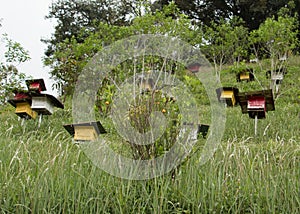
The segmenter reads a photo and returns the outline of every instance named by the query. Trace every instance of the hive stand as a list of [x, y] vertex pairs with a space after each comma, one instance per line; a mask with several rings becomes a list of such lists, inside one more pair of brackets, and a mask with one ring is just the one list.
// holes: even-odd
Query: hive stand
[[237, 82], [245, 81], [249, 82], [250, 81], [254, 81], [253, 69], [246, 69], [246, 70], [239, 72], [236, 76], [236, 78]]
[[255, 136], [257, 133], [257, 120], [260, 119], [264, 119], [266, 116], [266, 112], [275, 110], [275, 107], [273, 98], [273, 94], [271, 89], [267, 90], [240, 93], [239, 92], [238, 97], [242, 112], [244, 114], [248, 113], [249, 117], [253, 119], [255, 119]]
[[[8, 100], [8, 104], [9, 103], [16, 108], [15, 112], [20, 118], [27, 119], [35, 119], [37, 116], [37, 112], [33, 111], [31, 107], [32, 99], [29, 93], [27, 92], [21, 92], [15, 91], [15, 95], [13, 99]], [[23, 120], [22, 123], [23, 125]]]
[[85, 142], [90, 141], [95, 141], [100, 134], [102, 134], [107, 133], [99, 121], [95, 122], [91, 122], [75, 124], [64, 125], [64, 127], [68, 132], [74, 139], [75, 143]]
[[250, 59], [249, 62], [252, 63], [258, 63], [259, 59], [257, 58], [252, 58], [254, 59]]
[[237, 88], [233, 87], [223, 87], [216, 89], [216, 91], [219, 102], [224, 102], [225, 100], [226, 106], [234, 106], [238, 104], [238, 97], [239, 90]]

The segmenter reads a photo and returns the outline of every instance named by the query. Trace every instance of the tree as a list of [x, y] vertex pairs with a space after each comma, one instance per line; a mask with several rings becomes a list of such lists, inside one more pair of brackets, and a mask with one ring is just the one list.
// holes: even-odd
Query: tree
[[[54, 34], [51, 39], [42, 40], [49, 45], [44, 55], [51, 56], [55, 52], [56, 44], [72, 38], [79, 42], [83, 42], [85, 38], [89, 36], [89, 34], [97, 31], [100, 22], [101, 23], [118, 26], [122, 26], [130, 24], [131, 18], [141, 14], [142, 9], [142, 5], [145, 0], [124, 0], [120, 1], [108, 0], [91, 0], [87, 1], [79, 0], [57, 0], [52, 3], [48, 16], [45, 18], [51, 19], [55, 19], [57, 23]], [[86, 31], [82, 32], [83, 27]]]
[[[279, 59], [284, 56], [287, 57], [287, 53], [292, 50], [296, 48], [299, 43], [297, 36], [298, 34], [298, 21], [297, 13], [291, 16], [288, 9], [285, 7], [280, 10], [278, 14], [278, 18], [273, 17], [271, 18], [267, 18], [264, 23], [260, 25], [259, 29], [252, 31], [250, 36], [251, 40], [251, 45], [258, 58], [258, 56], [262, 51], [265, 52], [270, 59], [271, 63], [271, 78], [276, 75], [276, 71], [280, 70], [282, 66], [282, 63]], [[275, 92], [275, 86], [271, 80], [270, 88]]]
[[10, 39], [8, 37], [5, 33], [1, 39], [2, 46], [3, 44], [5, 48], [3, 59], [5, 60], [1, 61], [0, 62], [0, 103], [4, 103], [7, 99], [8, 97], [12, 95], [13, 91], [18, 89], [22, 89], [22, 82], [23, 84], [26, 77], [25, 73], [21, 73], [17, 70], [16, 66], [23, 62], [27, 61], [30, 59], [28, 51], [25, 50], [21, 45], [21, 44]]
[[219, 23], [213, 22], [208, 26], [204, 27], [204, 40], [202, 44], [202, 49], [205, 54], [213, 63], [215, 68], [216, 76], [217, 80], [220, 80], [220, 74], [222, 67], [225, 63], [232, 63], [236, 61], [239, 62], [242, 57], [247, 57], [248, 39], [248, 30], [243, 25], [243, 21], [237, 17], [235, 17], [230, 20], [223, 20]]
[[[76, 40], [75, 35], [69, 39], [68, 38], [61, 42], [56, 44], [55, 51], [52, 55], [44, 59], [44, 65], [51, 67], [50, 73], [51, 77], [56, 81], [55, 88], [59, 90], [60, 94], [67, 96], [72, 95], [79, 75], [86, 64], [93, 56], [105, 46], [121, 38], [126, 37], [127, 33], [126, 27], [115, 26], [104, 23], [99, 23], [98, 27], [97, 25], [98, 30], [85, 38], [79, 34]], [[78, 38], [82, 38], [83, 42], [78, 42]], [[81, 31], [85, 31], [84, 27]]]
[[[51, 69], [50, 73], [52, 78], [56, 81], [59, 88], [62, 88], [65, 95], [72, 95], [76, 81], [83, 68], [90, 58], [105, 46], [110, 44], [117, 40], [129, 37], [130, 35], [139, 34], [167, 34], [171, 36], [179, 37], [189, 43], [196, 44], [198, 40], [196, 39], [200, 36], [199, 29], [191, 29], [190, 20], [186, 18], [186, 16], [181, 14], [177, 7], [173, 4], [170, 5], [165, 7], [163, 11], [158, 11], [154, 13], [149, 12], [142, 16], [135, 18], [130, 26], [124, 26], [112, 25], [102, 22], [99, 23], [95, 32], [91, 33], [87, 37], [85, 34], [87, 28], [82, 28], [76, 39], [76, 37], [67, 38], [63, 41], [55, 45], [55, 51], [52, 55], [45, 58], [45, 65], [49, 66]], [[116, 77], [120, 77], [119, 73]]]
[[[180, 0], [158, 0], [154, 2], [152, 7], [155, 12], [156, 9], [161, 10], [165, 4], [166, 5], [173, 1], [175, 2], [179, 9], [191, 19], [196, 20], [200, 23], [209, 26], [213, 22], [219, 22], [223, 19], [229, 19], [235, 16], [239, 17], [245, 21], [245, 26], [251, 30], [257, 29], [261, 23], [263, 23], [266, 18], [277, 14], [280, 8], [287, 4], [286, 0], [276, 0], [278, 1], [270, 0], [207, 0], [190, 0], [186, 1]], [[292, 12], [300, 11], [300, 2], [296, 0], [296, 6]]]

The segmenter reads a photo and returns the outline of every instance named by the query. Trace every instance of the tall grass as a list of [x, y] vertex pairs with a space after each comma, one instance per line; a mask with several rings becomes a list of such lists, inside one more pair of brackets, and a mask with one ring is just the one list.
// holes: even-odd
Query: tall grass
[[258, 144], [249, 139], [224, 142], [211, 160], [203, 166], [199, 164], [199, 155], [195, 154], [179, 171], [174, 180], [168, 175], [146, 181], [137, 181], [123, 180], [109, 175], [94, 166], [86, 157], [76, 145], [72, 144], [62, 137], [63, 134], [54, 134], [44, 141], [35, 140], [34, 131], [25, 134], [24, 140], [7, 142], [6, 140], [1, 139], [1, 197], [1, 212], [6, 213], [35, 213], [39, 212], [52, 213], [187, 213], [218, 213], [222, 212], [239, 213], [296, 213], [300, 211], [299, 191], [300, 187], [300, 152], [299, 143], [293, 140], [286, 141], [282, 140], [276, 141], [272, 140]]

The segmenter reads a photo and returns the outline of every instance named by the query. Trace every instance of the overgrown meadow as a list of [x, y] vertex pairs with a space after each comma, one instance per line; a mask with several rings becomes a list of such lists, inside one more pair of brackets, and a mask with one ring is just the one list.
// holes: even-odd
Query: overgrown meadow
[[[300, 90], [299, 86], [300, 74], [299, 58], [292, 57], [288, 65], [288, 72], [283, 81], [279, 95], [275, 101], [275, 111], [267, 113], [266, 119], [258, 120], [258, 135], [254, 137], [254, 120], [242, 114], [239, 106], [226, 109], [227, 119], [225, 132], [221, 143], [212, 159], [203, 165], [199, 164], [201, 150], [194, 153], [177, 169], [175, 177], [171, 173], [150, 180], [140, 181], [126, 180], [112, 176], [93, 165], [81, 150], [79, 146], [73, 143], [71, 137], [63, 128], [63, 124], [72, 123], [71, 100], [66, 100], [64, 110], [58, 110], [50, 117], [45, 117], [39, 129], [37, 121], [26, 121], [23, 126], [18, 118], [14, 113], [13, 107], [7, 106], [1, 107], [0, 148], [0, 213], [300, 213]], [[234, 71], [228, 68], [223, 71], [221, 77], [223, 86], [237, 86], [241, 91], [254, 90], [260, 90], [268, 87], [268, 82], [263, 71], [255, 71], [256, 81], [248, 83], [236, 83]], [[108, 118], [99, 118], [108, 131], [110, 139], [118, 139], [112, 131], [112, 124]], [[210, 119], [209, 106], [204, 104], [202, 118], [204, 123], [209, 123]], [[199, 138], [199, 145], [205, 144], [205, 139]], [[114, 149], [118, 152], [118, 141], [114, 145]]]

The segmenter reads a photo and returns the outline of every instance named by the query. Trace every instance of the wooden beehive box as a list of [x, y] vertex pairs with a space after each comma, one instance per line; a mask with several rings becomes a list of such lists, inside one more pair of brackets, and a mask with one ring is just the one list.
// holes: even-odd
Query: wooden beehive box
[[16, 108], [15, 112], [19, 117], [27, 119], [34, 119], [37, 117], [37, 113], [34, 111], [33, 111], [31, 107], [32, 99], [28, 92], [16, 91], [13, 99], [8, 100], [9, 103]]
[[15, 113], [20, 117], [26, 119], [35, 119], [37, 116], [37, 112], [33, 111], [31, 107], [31, 100], [29, 99], [12, 99], [7, 101], [16, 108]]
[[48, 94], [37, 94], [32, 96], [32, 101], [31, 108], [40, 114], [45, 115], [49, 115], [53, 114], [54, 108], [54, 107], [61, 108], [63, 109], [64, 107], [62, 103], [57, 99], [53, 96]]
[[247, 70], [239, 72], [236, 77], [237, 81], [238, 82], [245, 81], [249, 82], [247, 81], [253, 81], [254, 79], [253, 70], [251, 69], [247, 69]]
[[45, 84], [43, 79], [34, 79], [30, 80], [27, 80], [25, 81], [28, 88], [28, 91], [32, 93], [38, 93], [38, 94], [42, 92], [42, 91], [46, 91], [46, 89]]
[[150, 92], [150, 91], [154, 90], [154, 83], [155, 85], [153, 78], [149, 77], [146, 77], [142, 75], [138, 77], [136, 81], [137, 84], [140, 89], [140, 92], [141, 94]]
[[258, 119], [265, 118], [266, 108], [266, 104], [265, 97], [261, 96], [251, 96], [247, 101], [247, 110], [250, 117], [253, 118], [253, 116], [257, 115]]
[[205, 138], [206, 138], [209, 128], [209, 125], [201, 124], [199, 124], [198, 127], [198, 134], [201, 133], [204, 139]]
[[15, 91], [14, 94], [15, 94], [13, 100], [17, 101], [18, 100], [26, 100], [30, 101], [31, 99], [31, 97], [29, 93], [27, 92], [19, 91]]
[[30, 104], [27, 102], [19, 102], [17, 103], [16, 104], [16, 108], [15, 113], [22, 118], [29, 119], [35, 119], [37, 116], [37, 112], [33, 111], [31, 108]]
[[[269, 79], [271, 78], [273, 81], [279, 80], [282, 81], [284, 77], [285, 74], [287, 74], [287, 70], [286, 67], [284, 67], [276, 69], [272, 72], [271, 70], [266, 71], [266, 78]], [[273, 76], [272, 74], [273, 73]]]
[[220, 88], [216, 89], [217, 96], [219, 101], [225, 101], [228, 107], [229, 106], [235, 106], [238, 102], [237, 96], [239, 91], [237, 88], [233, 87], [222, 87], [224, 88]]
[[[195, 139], [199, 137], [199, 133], [200, 134], [204, 137], [202, 138], [205, 138], [207, 134], [209, 129], [209, 125], [202, 124], [198, 124], [197, 127], [198, 127], [196, 132], [194, 134], [196, 135], [193, 137], [191, 137]], [[186, 126], [193, 126], [193, 124], [191, 123], [184, 122], [183, 125]]]
[[74, 141], [92, 141], [96, 140], [99, 134], [103, 134], [107, 132], [106, 131], [103, 127], [99, 121], [97, 122], [93, 122], [76, 124], [64, 125], [64, 128], [74, 137]]
[[243, 114], [248, 113], [250, 118], [254, 118], [253, 119], [256, 117], [259, 119], [265, 118], [266, 112], [269, 111], [274, 111], [275, 109], [272, 90], [271, 89], [267, 90], [258, 91], [239, 93], [238, 96], [239, 101], [242, 111]]
[[195, 73], [199, 72], [199, 70], [201, 66], [201, 64], [197, 62], [189, 64], [186, 68], [190, 71], [190, 72]]
[[276, 85], [277, 85], [281, 84], [284, 77], [283, 73], [275, 73], [277, 74], [273, 74], [272, 79], [273, 83], [274, 81]]

